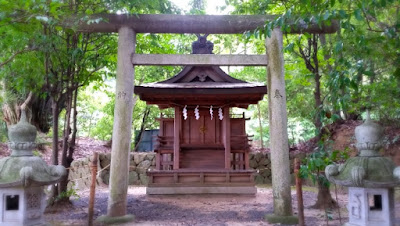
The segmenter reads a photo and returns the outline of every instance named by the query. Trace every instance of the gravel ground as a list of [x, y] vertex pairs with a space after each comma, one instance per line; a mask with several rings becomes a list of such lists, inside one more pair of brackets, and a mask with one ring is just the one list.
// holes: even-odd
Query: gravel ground
[[[272, 188], [259, 187], [256, 196], [242, 195], [160, 195], [147, 196], [145, 193], [145, 187], [130, 187], [128, 191], [128, 213], [135, 215], [135, 222], [126, 225], [234, 225], [270, 225], [263, 220], [265, 215], [273, 212], [272, 195]], [[316, 201], [316, 193], [312, 191], [314, 188], [305, 188], [303, 192], [306, 225], [314, 226], [325, 225], [341, 225], [348, 220], [348, 214], [344, 204], [347, 202], [347, 194], [344, 193], [338, 194], [342, 224], [339, 221], [339, 213], [338, 209], [333, 210], [326, 212], [309, 208]], [[45, 219], [53, 225], [86, 225], [87, 219], [87, 211], [89, 190], [79, 191], [80, 198], [72, 201], [72, 205], [55, 208], [45, 214]], [[98, 187], [96, 191], [95, 210], [95, 217], [106, 214], [107, 208], [108, 188], [104, 187]], [[295, 191], [292, 191], [293, 211], [297, 215], [297, 204]], [[396, 202], [396, 216], [400, 216], [400, 203]], [[400, 220], [399, 218], [396, 225], [400, 225]], [[327, 221], [327, 215], [331, 218]]]

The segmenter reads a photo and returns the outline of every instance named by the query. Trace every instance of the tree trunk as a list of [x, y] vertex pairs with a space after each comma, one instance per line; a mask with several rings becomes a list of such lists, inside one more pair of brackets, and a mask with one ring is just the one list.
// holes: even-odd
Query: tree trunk
[[[315, 109], [317, 109], [317, 113], [315, 116], [314, 124], [317, 130], [320, 131], [322, 126], [321, 116], [320, 115], [320, 111], [322, 107], [321, 95], [320, 86], [320, 77], [319, 73], [315, 73], [314, 78], [315, 84], [314, 97], [315, 105]], [[320, 140], [321, 136], [320, 132], [319, 131], [318, 135], [317, 135]]]
[[77, 128], [77, 113], [78, 115], [77, 108], [77, 102], [78, 88], [76, 88], [74, 96], [73, 105], [73, 124], [71, 140], [70, 142], [68, 156], [67, 158], [68, 166], [69, 167], [73, 160], [73, 156], [75, 149], [76, 144]]
[[34, 96], [31, 103], [32, 116], [31, 120], [31, 124], [35, 126], [40, 131], [44, 133], [48, 133], [52, 125], [51, 120], [52, 113], [51, 108], [52, 110], [51, 103], [52, 103], [51, 99], [49, 95], [44, 96], [46, 97], [42, 97]]
[[138, 146], [140, 142], [142, 139], [144, 133], [145, 127], [146, 122], [149, 114], [150, 112], [150, 108], [147, 106], [146, 105], [145, 111], [143, 116], [140, 130], [138, 135], [135, 139], [135, 147], [134, 152], [137, 152], [137, 150], [139, 146]]
[[[52, 146], [52, 157], [51, 159], [52, 165], [58, 165], [59, 161], [58, 160], [58, 155], [59, 151], [58, 146], [58, 129], [59, 125], [58, 121], [59, 115], [59, 106], [58, 101], [54, 100], [54, 98], [53, 97], [52, 103], [53, 127]], [[58, 190], [55, 184], [52, 187], [52, 197], [53, 199], [58, 196]]]
[[332, 198], [329, 187], [325, 186], [322, 180], [319, 179], [318, 182], [318, 190], [317, 199], [316, 203], [312, 206], [312, 208], [321, 209], [333, 208], [337, 208], [337, 204], [335, 200]]
[[[315, 109], [317, 109], [317, 113], [315, 118], [314, 125], [319, 132], [322, 128], [322, 122], [320, 114], [321, 108], [322, 110], [321, 90], [320, 86], [321, 86], [320, 82], [321, 76], [319, 71], [318, 50], [318, 36], [315, 34], [313, 34], [313, 38], [311, 39], [312, 45], [312, 49], [313, 53], [312, 56], [312, 60], [314, 64], [314, 74], [315, 88], [314, 93], [315, 105]], [[321, 133], [320, 131], [317, 135], [318, 139], [318, 141], [321, 137]], [[311, 48], [310, 46], [310, 50], [311, 52]]]
[[17, 103], [13, 104], [8, 103], [4, 103], [2, 107], [3, 119], [6, 123], [7, 127], [8, 127], [17, 123], [20, 116], [19, 112], [19, 107]]
[[8, 129], [8, 127], [17, 123], [19, 118], [19, 104], [16, 102], [10, 102], [7, 94], [7, 90], [9, 90], [9, 87], [7, 85], [7, 81], [8, 80], [5, 79], [1, 80], [2, 89], [0, 90], [2, 98], [3, 98], [3, 104], [1, 107], [3, 117], [2, 120], [6, 122], [6, 125]]
[[[69, 140], [71, 127], [70, 126], [71, 117], [72, 101], [72, 91], [68, 91], [67, 94], [67, 104], [65, 116], [65, 121], [63, 134], [62, 149], [62, 153], [61, 164], [66, 168], [70, 167], [69, 166], [67, 158], [67, 154], [69, 146]], [[67, 192], [68, 177], [69, 171], [67, 168], [67, 174], [63, 177], [59, 183], [58, 190], [59, 188], [59, 194], [61, 194]], [[62, 202], [69, 201], [69, 197], [65, 196], [62, 196], [64, 197], [58, 201]]]
[[[323, 107], [323, 103], [321, 97], [321, 85], [320, 81], [321, 77], [320, 73], [318, 55], [318, 41], [319, 37], [317, 34], [313, 34], [312, 37], [308, 38], [308, 45], [305, 50], [299, 47], [299, 51], [305, 63], [308, 70], [314, 74], [314, 80], [315, 84], [314, 93], [314, 98], [315, 104], [314, 106], [317, 111], [315, 115], [314, 121], [314, 125], [317, 131], [317, 140], [321, 142], [322, 134], [322, 121], [320, 112]], [[314, 206], [317, 208], [324, 208], [328, 204], [332, 203], [336, 204], [332, 198], [330, 194], [329, 187], [324, 186], [322, 181], [318, 180], [318, 194], [316, 203]]]
[[71, 118], [72, 100], [72, 96], [71, 98], [72, 92], [68, 92], [67, 95], [68, 95], [67, 100], [67, 105], [66, 109], [65, 118], [64, 123], [65, 121], [63, 132], [62, 152], [61, 164], [64, 166], [68, 165], [67, 164], [67, 154], [69, 143], [70, 131], [71, 129], [70, 124]]

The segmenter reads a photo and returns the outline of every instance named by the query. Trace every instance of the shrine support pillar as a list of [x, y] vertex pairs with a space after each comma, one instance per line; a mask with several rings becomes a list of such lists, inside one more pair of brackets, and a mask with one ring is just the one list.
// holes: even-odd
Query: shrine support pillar
[[224, 114], [223, 123], [223, 128], [224, 134], [223, 139], [225, 150], [224, 158], [225, 160], [225, 169], [230, 169], [231, 167], [231, 137], [230, 120], [229, 107], [224, 107], [223, 110], [223, 116]]
[[268, 102], [269, 112], [270, 138], [271, 161], [273, 197], [274, 203], [274, 214], [268, 215], [265, 217], [269, 223], [296, 224], [298, 220], [297, 217], [292, 216], [291, 189], [290, 184], [290, 172], [289, 151], [287, 127], [287, 121], [286, 98], [284, 74], [283, 43], [283, 37], [280, 28], [276, 28], [271, 33], [271, 37], [266, 38], [266, 50], [268, 60], [267, 73]]
[[182, 129], [181, 123], [182, 119], [182, 115], [181, 111], [179, 107], [175, 107], [174, 122], [174, 144], [173, 149], [174, 147], [173, 164], [173, 169], [176, 170], [180, 168], [179, 164], [180, 158], [180, 145], [181, 127]]
[[107, 216], [103, 216], [97, 219], [100, 223], [103, 220], [110, 222], [110, 220], [115, 223], [133, 220], [133, 216], [127, 214], [127, 196], [129, 169], [130, 154], [131, 134], [133, 103], [134, 79], [134, 67], [131, 61], [131, 57], [135, 52], [136, 33], [130, 27], [122, 27], [119, 29], [118, 48], [117, 70], [116, 81], [116, 92], [112, 144], [109, 189]]

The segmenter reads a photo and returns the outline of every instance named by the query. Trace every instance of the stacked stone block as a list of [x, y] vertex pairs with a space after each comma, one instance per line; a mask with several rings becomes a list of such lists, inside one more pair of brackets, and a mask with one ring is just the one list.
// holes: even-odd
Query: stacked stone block
[[[147, 170], [155, 168], [155, 153], [139, 153], [135, 152], [130, 154], [129, 182], [130, 185], [146, 185], [148, 182], [147, 176], [146, 174]], [[76, 160], [72, 162], [70, 169], [69, 178], [69, 188], [82, 189], [89, 188], [91, 181], [91, 173], [90, 162], [89, 158], [82, 158]], [[111, 153], [106, 154], [99, 154], [99, 158], [97, 183], [109, 185], [110, 169], [111, 157]]]
[[[255, 179], [256, 184], [270, 184], [272, 180], [271, 166], [271, 162], [270, 153], [256, 152], [254, 152], [249, 154], [249, 164], [250, 168], [257, 170], [257, 172], [254, 179]], [[290, 172], [293, 178], [294, 178], [294, 160], [296, 157], [302, 159], [305, 157], [305, 154], [299, 153], [301, 154], [293, 154], [291, 153], [289, 159], [290, 157]]]
[[256, 184], [267, 184], [271, 183], [271, 167], [270, 154], [268, 153], [257, 152], [255, 153], [250, 153], [249, 158], [249, 164], [250, 168], [257, 170], [257, 174], [256, 174], [254, 179], [255, 179]]
[[73, 161], [69, 169], [69, 173], [68, 178], [69, 182], [68, 185], [68, 189], [74, 188], [75, 189], [80, 189], [89, 188], [91, 181], [91, 175], [90, 162], [89, 157], [84, 157], [86, 158], [81, 158]]

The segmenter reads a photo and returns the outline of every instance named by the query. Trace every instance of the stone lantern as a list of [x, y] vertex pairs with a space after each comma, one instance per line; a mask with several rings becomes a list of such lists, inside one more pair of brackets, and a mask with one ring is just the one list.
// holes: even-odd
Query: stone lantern
[[325, 172], [328, 180], [336, 184], [348, 187], [348, 202], [349, 222], [344, 225], [350, 226], [390, 226], [394, 225], [394, 187], [400, 185], [400, 167], [396, 167], [390, 158], [380, 156], [377, 151], [382, 147], [383, 129], [377, 124], [371, 121], [368, 111], [367, 118], [364, 123], [355, 129], [355, 134], [357, 142], [356, 147], [360, 152], [358, 156], [349, 158], [344, 164], [327, 166]]
[[32, 151], [36, 146], [35, 141], [37, 132], [35, 127], [27, 122], [25, 111], [22, 111], [19, 123], [10, 127], [8, 133], [10, 142], [8, 144], [12, 152], [11, 156], [0, 159], [0, 226], [29, 225], [39, 225], [43, 224], [42, 217], [45, 206], [45, 195], [43, 191], [43, 186], [53, 184], [59, 181], [66, 173], [66, 169], [62, 166], [48, 166], [44, 160], [39, 157], [33, 155]]

